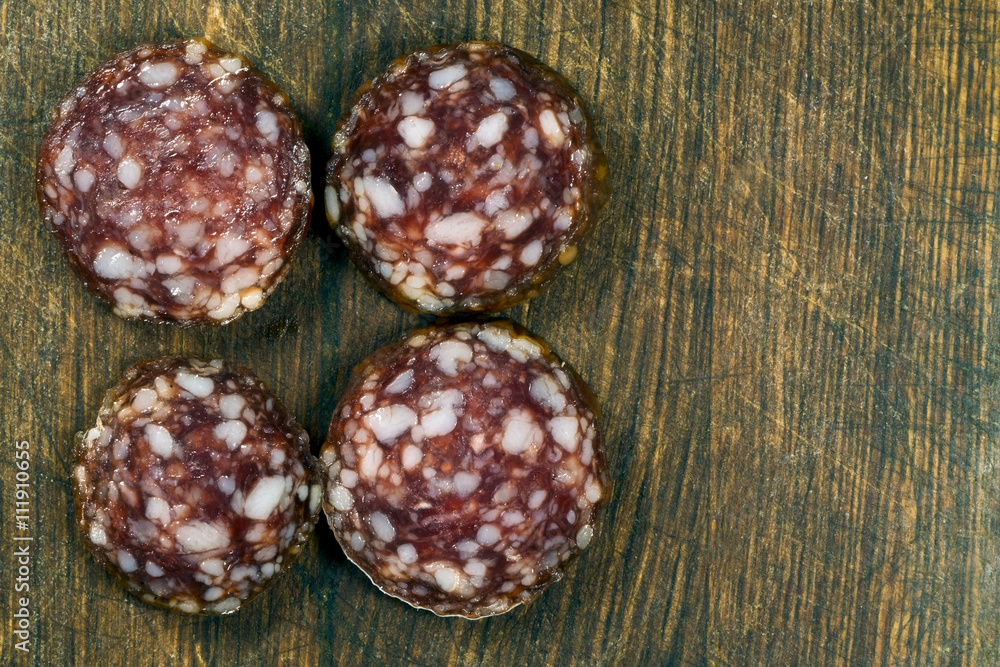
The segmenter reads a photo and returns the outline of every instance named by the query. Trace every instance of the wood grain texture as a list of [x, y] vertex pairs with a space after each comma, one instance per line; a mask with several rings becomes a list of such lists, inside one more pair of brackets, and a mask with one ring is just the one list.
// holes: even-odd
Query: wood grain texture
[[[7, 664], [341, 664], [345, 665], [1000, 664], [1000, 340], [997, 181], [1000, 174], [1000, 16], [993, 5], [960, 0], [839, 3], [775, 1], [559, 0], [292, 3], [171, 0], [159, 3], [0, 0], [0, 247], [2, 435], [0, 453], [0, 662]], [[318, 445], [351, 368], [373, 350], [426, 320], [403, 313], [370, 288], [333, 240], [320, 212], [285, 282], [263, 308], [224, 328], [192, 330], [123, 322], [82, 288], [41, 223], [32, 191], [34, 156], [55, 102], [98, 62], [138, 42], [201, 35], [244, 55], [288, 92], [311, 145], [317, 189], [336, 120], [359, 86], [408, 49], [469, 38], [503, 41], [535, 55], [571, 80], [593, 111], [610, 163], [613, 197], [578, 260], [541, 296], [508, 312], [576, 367], [600, 399], [615, 492], [591, 546], [564, 579], [528, 608], [480, 623], [438, 618], [383, 596], [343, 557], [324, 522], [293, 570], [236, 617], [192, 618], [144, 606], [113, 583], [75, 537], [69, 471], [73, 433], [92, 424], [104, 391], [135, 361], [168, 353], [225, 357], [254, 369], [290, 407]], [[14, 441], [30, 441], [32, 460], [31, 654], [24, 656], [13, 646]]]

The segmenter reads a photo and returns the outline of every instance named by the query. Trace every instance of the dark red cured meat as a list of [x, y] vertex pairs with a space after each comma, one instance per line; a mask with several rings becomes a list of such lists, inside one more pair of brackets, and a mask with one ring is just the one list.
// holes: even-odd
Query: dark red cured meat
[[37, 170], [37, 193], [43, 218], [81, 279], [122, 317], [191, 325], [224, 323], [260, 306], [281, 279], [305, 231], [312, 201], [309, 153], [285, 95], [236, 55], [225, 53], [199, 38], [171, 43], [141, 45], [102, 64], [59, 103], [40, 149]]
[[603, 200], [606, 162], [579, 100], [566, 81], [523, 52], [498, 44], [474, 42], [417, 51], [392, 63], [386, 72], [364, 88], [334, 137], [325, 198], [327, 217], [348, 248], [351, 258], [377, 288], [406, 309], [438, 314], [499, 310], [537, 293], [559, 268], [576, 258], [577, 246]]
[[322, 494], [317, 466], [308, 449], [308, 436], [283, 406], [249, 371], [213, 361], [167, 357], [133, 366], [118, 385], [108, 392], [94, 427], [80, 435], [73, 475], [78, 524], [85, 543], [100, 562], [129, 590], [148, 603], [190, 613], [229, 614], [263, 590], [280, 571], [287, 570], [313, 531]]
[[593, 398], [583, 381], [551, 353], [547, 345], [508, 322], [467, 324], [418, 330], [402, 342], [379, 349], [356, 370], [334, 414], [319, 460], [325, 472], [324, 510], [345, 553], [384, 592], [437, 614], [477, 618], [500, 614], [531, 600], [560, 577], [566, 564], [593, 540], [596, 511], [608, 494], [608, 483]]

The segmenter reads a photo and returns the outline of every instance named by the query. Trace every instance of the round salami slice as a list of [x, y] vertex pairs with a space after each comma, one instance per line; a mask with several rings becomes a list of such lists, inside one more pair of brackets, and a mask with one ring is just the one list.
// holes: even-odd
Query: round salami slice
[[308, 436], [276, 398], [248, 371], [221, 362], [167, 357], [133, 366], [105, 398], [95, 426], [80, 437], [73, 474], [78, 523], [85, 543], [100, 562], [129, 590], [148, 603], [189, 613], [228, 614], [262, 591], [279, 572], [288, 568], [313, 531], [322, 494], [317, 463], [308, 451]]
[[438, 314], [500, 310], [537, 293], [559, 268], [576, 258], [578, 243], [603, 200], [606, 162], [579, 100], [564, 80], [521, 51], [497, 44], [474, 42], [416, 51], [394, 62], [360, 94], [334, 137], [325, 195], [326, 215], [346, 245], [353, 260], [375, 286], [406, 309]]
[[306, 229], [312, 201], [309, 153], [285, 95], [236, 55], [225, 53], [200, 38], [171, 43], [142, 45], [112, 58], [94, 71], [59, 103], [40, 149], [37, 170], [37, 193], [43, 217], [81, 279], [122, 317], [188, 325], [225, 323], [259, 306], [280, 281]]
[[443, 616], [485, 617], [500, 614], [529, 601], [562, 576], [565, 565], [593, 540], [596, 511], [609, 493], [594, 399], [581, 379], [551, 353], [547, 345], [509, 322], [464, 324], [419, 330], [402, 342], [380, 349], [357, 368], [334, 414], [320, 458], [325, 474], [324, 510], [345, 553], [385, 593]]

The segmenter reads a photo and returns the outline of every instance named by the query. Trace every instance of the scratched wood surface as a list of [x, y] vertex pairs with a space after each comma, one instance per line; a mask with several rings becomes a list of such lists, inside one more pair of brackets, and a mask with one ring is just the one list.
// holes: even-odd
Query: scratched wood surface
[[[627, 0], [356, 2], [40, 2], [0, 1], [0, 287], [2, 294], [0, 494], [0, 663], [9, 664], [655, 665], [660, 664], [1000, 664], [1000, 340], [997, 179], [1000, 175], [1000, 17], [993, 6], [964, 1], [877, 3]], [[286, 402], [318, 444], [351, 368], [367, 354], [426, 320], [402, 313], [363, 282], [319, 215], [286, 280], [265, 307], [224, 328], [187, 331], [121, 321], [79, 285], [39, 218], [32, 190], [33, 157], [54, 104], [81, 76], [110, 55], [138, 42], [201, 35], [245, 55], [288, 92], [310, 142], [318, 182], [336, 121], [355, 89], [408, 49], [469, 38], [505, 41], [534, 55], [569, 78], [593, 111], [610, 162], [613, 196], [581, 258], [541, 296], [506, 313], [543, 337], [589, 381], [601, 402], [615, 490], [594, 542], [565, 578], [528, 608], [480, 623], [436, 618], [379, 594], [338, 550], [324, 521], [296, 566], [273, 589], [232, 618], [193, 618], [144, 606], [113, 583], [74, 535], [69, 464], [73, 433], [91, 424], [104, 391], [135, 361], [168, 353], [226, 357], [254, 368]], [[14, 648], [14, 446], [27, 440], [32, 455], [30, 654]]]

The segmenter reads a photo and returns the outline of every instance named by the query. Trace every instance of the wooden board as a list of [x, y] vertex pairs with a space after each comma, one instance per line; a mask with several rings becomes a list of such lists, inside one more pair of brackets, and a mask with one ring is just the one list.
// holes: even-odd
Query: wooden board
[[[1000, 664], [1000, 338], [997, 183], [1000, 154], [1000, 14], [989, 4], [956, 0], [931, 3], [617, 0], [350, 2], [22, 2], [0, 0], [0, 241], [2, 437], [0, 448], [0, 662], [7, 664], [340, 664], [344, 665], [986, 664]], [[319, 215], [287, 278], [265, 307], [224, 328], [190, 330], [123, 322], [82, 288], [39, 220], [32, 183], [35, 152], [55, 102], [98, 62], [138, 42], [201, 35], [246, 56], [285, 89], [303, 121], [319, 184], [336, 119], [356, 89], [400, 53], [430, 44], [470, 38], [506, 41], [564, 73], [590, 105], [608, 154], [614, 195], [581, 257], [543, 295], [506, 313], [550, 342], [588, 381], [601, 401], [615, 491], [592, 545], [564, 579], [528, 608], [481, 622], [437, 618], [381, 595], [340, 553], [324, 523], [298, 563], [273, 589], [232, 618], [194, 618], [146, 607], [115, 585], [74, 535], [69, 468], [73, 433], [91, 424], [103, 394], [134, 361], [167, 353], [226, 357], [254, 368], [292, 409], [318, 445], [351, 368], [371, 351], [426, 320], [403, 313], [363, 282]], [[15, 535], [30, 534], [30, 654], [15, 649]], [[23, 533], [14, 526], [15, 441], [31, 444], [30, 527]]]

